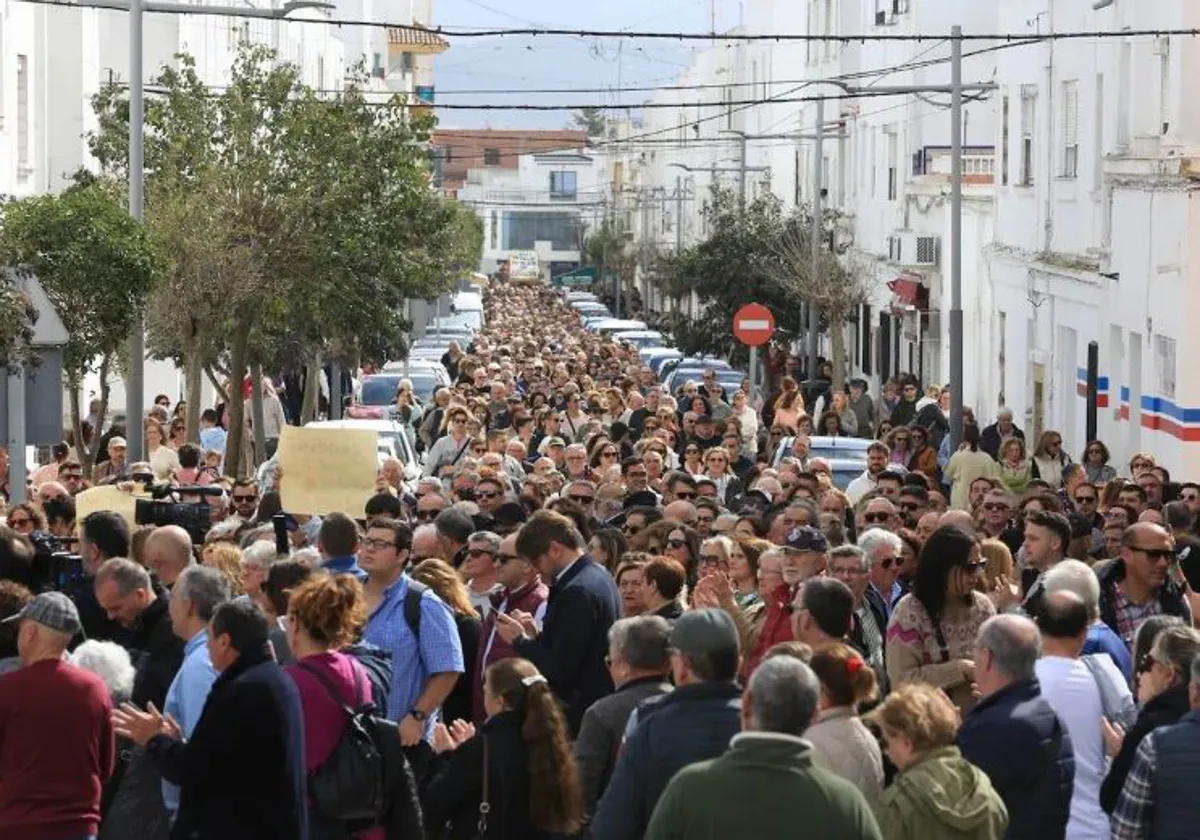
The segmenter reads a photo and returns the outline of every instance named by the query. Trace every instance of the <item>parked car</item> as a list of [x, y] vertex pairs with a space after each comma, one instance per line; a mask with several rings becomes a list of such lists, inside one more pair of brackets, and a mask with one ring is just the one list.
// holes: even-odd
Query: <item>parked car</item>
[[664, 335], [656, 330], [631, 330], [629, 331], [619, 331], [612, 333], [611, 338], [634, 345], [640, 350], [645, 348], [662, 347], [665, 343]]
[[[865, 467], [867, 459], [867, 450], [872, 441], [868, 439], [849, 437], [809, 436], [809, 458], [818, 457], [833, 462], [852, 462], [858, 465], [856, 474], [860, 474]], [[791, 455], [794, 436], [788, 436], [781, 439], [773, 455], [772, 466], [778, 467], [783, 458]]]

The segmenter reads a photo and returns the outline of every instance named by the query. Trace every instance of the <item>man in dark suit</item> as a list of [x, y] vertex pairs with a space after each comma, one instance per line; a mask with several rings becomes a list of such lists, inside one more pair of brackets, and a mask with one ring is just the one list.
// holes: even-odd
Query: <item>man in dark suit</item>
[[273, 659], [268, 642], [269, 622], [263, 613], [249, 601], [233, 601], [218, 607], [209, 629], [208, 647], [213, 667], [219, 671], [191, 738], [184, 742], [177, 727], [151, 706], [145, 713], [128, 703], [113, 715], [118, 733], [145, 747], [165, 779], [182, 787], [172, 838], [225, 838], [229, 840], [305, 840], [309, 837], [302, 711], [297, 687]]
[[608, 652], [608, 630], [620, 615], [620, 597], [612, 575], [592, 560], [584, 551], [585, 542], [571, 520], [555, 512], [542, 510], [535, 513], [517, 535], [516, 548], [518, 555], [530, 561], [551, 584], [542, 628], [540, 634], [532, 617], [518, 611], [509, 615], [497, 614], [497, 632], [514, 647], [516, 653], [534, 663], [566, 706], [566, 716], [573, 735], [577, 733], [585, 711], [595, 701], [612, 693], [614, 686], [604, 660]]

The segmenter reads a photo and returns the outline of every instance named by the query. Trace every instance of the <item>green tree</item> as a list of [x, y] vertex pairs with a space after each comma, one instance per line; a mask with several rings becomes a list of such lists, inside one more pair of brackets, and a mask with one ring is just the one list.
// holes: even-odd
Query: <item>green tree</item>
[[608, 120], [601, 109], [584, 107], [572, 113], [573, 126], [586, 132], [589, 139], [603, 139], [608, 132]]
[[[95, 447], [84, 447], [79, 396], [84, 376], [95, 368], [99, 372], [102, 413], [107, 410], [109, 390], [108, 377], [136, 320], [136, 314], [162, 274], [163, 265], [160, 248], [144, 226], [129, 215], [117, 185], [83, 176], [60, 195], [46, 195], [9, 201], [0, 206], [0, 262], [37, 277], [67, 328], [68, 340], [63, 349], [63, 368], [70, 394], [71, 421], [85, 470], [95, 457]], [[131, 430], [136, 430], [141, 418], [130, 418]]]
[[[34, 329], [38, 314], [29, 296], [19, 288], [6, 275], [0, 278], [0, 367], [11, 367], [18, 368], [36, 362], [36, 356], [32, 348]], [[7, 271], [0, 263], [0, 272]]]
[[630, 237], [623, 223], [616, 218], [611, 216], [605, 218], [594, 232], [585, 237], [583, 248], [584, 257], [589, 264], [596, 266], [602, 292], [612, 293], [614, 283], [618, 282], [629, 300], [635, 273], [636, 257], [629, 245]]

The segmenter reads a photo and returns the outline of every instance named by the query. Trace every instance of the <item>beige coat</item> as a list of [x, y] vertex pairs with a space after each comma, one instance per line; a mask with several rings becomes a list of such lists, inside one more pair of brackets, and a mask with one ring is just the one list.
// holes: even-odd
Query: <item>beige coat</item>
[[802, 736], [814, 746], [814, 763], [854, 784], [873, 807], [878, 802], [883, 790], [884, 777], [881, 752], [878, 741], [862, 722], [852, 707], [833, 707], [819, 712], [815, 721]]

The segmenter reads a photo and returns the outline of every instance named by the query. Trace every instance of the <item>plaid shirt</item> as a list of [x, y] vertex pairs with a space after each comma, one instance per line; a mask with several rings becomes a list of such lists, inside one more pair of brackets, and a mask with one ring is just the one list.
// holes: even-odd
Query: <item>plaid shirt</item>
[[1158, 598], [1153, 598], [1144, 605], [1135, 604], [1126, 595], [1122, 586], [1119, 581], [1114, 588], [1113, 605], [1117, 623], [1117, 631], [1125, 643], [1132, 649], [1137, 629], [1144, 620], [1153, 616], [1161, 615], [1163, 611]]
[[1143, 840], [1150, 837], [1154, 814], [1154, 774], [1156, 767], [1156, 755], [1153, 737], [1146, 737], [1140, 743], [1131, 769], [1127, 777], [1111, 817], [1111, 840]]

